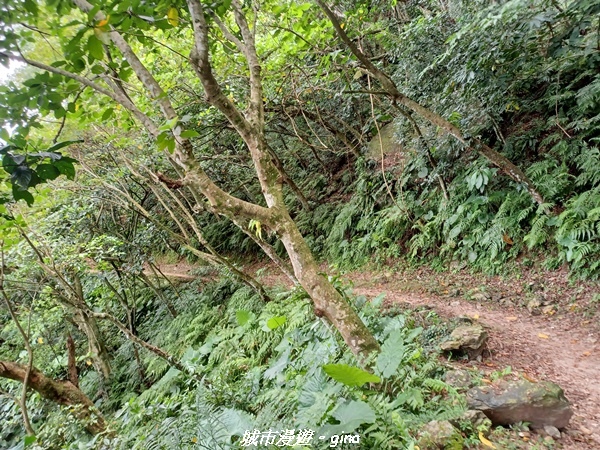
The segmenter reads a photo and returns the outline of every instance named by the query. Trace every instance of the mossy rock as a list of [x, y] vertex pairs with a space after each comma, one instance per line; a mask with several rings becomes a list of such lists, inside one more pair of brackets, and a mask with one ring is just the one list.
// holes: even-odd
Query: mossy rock
[[449, 421], [437, 421], [433, 420], [425, 425], [419, 434], [418, 445], [421, 450], [463, 450], [463, 438], [459, 430], [452, 425]]
[[467, 393], [467, 402], [470, 409], [480, 410], [488, 416], [494, 425], [509, 425], [521, 422], [529, 422], [533, 428], [542, 428], [546, 426], [552, 426], [558, 428], [563, 428], [567, 426], [573, 413], [572, 409], [561, 388], [557, 384], [550, 382], [539, 382], [535, 383], [524, 380], [510, 382], [501, 380], [491, 385], [481, 386], [470, 389]]

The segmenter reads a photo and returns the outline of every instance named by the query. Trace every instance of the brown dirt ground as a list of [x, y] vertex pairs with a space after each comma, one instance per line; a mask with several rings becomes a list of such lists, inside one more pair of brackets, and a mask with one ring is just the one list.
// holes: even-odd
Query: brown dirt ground
[[[343, 278], [353, 285], [355, 293], [371, 299], [385, 292], [387, 304], [399, 304], [412, 307], [425, 306], [432, 308], [442, 317], [450, 319], [466, 315], [485, 326], [489, 332], [488, 351], [482, 361], [460, 363], [476, 368], [486, 375], [510, 366], [512, 371], [511, 377], [524, 377], [530, 380], [549, 380], [558, 383], [564, 390], [574, 409], [574, 416], [558, 445], [567, 450], [600, 450], [600, 322], [597, 315], [600, 287], [598, 283], [569, 281], [567, 270], [550, 271], [522, 270], [516, 275], [503, 278], [471, 274], [464, 270], [457, 269], [452, 272], [436, 273], [426, 268], [415, 270], [389, 268], [383, 271], [361, 270], [345, 274]], [[256, 275], [266, 286], [290, 285], [289, 280], [273, 266], [255, 262], [246, 271]], [[543, 304], [531, 313], [525, 306], [534, 298]], [[169, 272], [179, 272], [178, 268], [170, 266]]]
[[[595, 283], [570, 283], [566, 272], [527, 273], [519, 279], [509, 278], [474, 276], [464, 272], [436, 274], [426, 269], [414, 271], [389, 271], [385, 273], [355, 272], [345, 275], [354, 285], [354, 292], [371, 298], [385, 292], [387, 304], [404, 304], [431, 307], [441, 316], [449, 319], [464, 316], [474, 318], [488, 329], [490, 337], [487, 355], [481, 362], [469, 362], [468, 366], [476, 366], [484, 375], [510, 366], [514, 376], [523, 376], [528, 379], [554, 381], [563, 388], [574, 409], [574, 416], [560, 443], [563, 448], [571, 450], [600, 450], [600, 327], [597, 318], [593, 318], [594, 309], [598, 309], [593, 300], [599, 289]], [[521, 305], [535, 298], [539, 299], [549, 307], [546, 315], [535, 310], [533, 314]]]

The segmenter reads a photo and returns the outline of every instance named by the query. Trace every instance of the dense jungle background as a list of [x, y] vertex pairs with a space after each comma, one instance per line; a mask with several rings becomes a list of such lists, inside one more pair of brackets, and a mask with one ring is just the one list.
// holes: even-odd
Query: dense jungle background
[[[440, 346], [461, 319], [394, 299], [392, 292], [422, 289], [449, 304], [453, 298], [507, 308], [487, 287], [501, 279], [508, 286], [525, 286], [505, 315], [542, 313], [540, 319], [571, 324], [590, 336], [597, 331], [600, 261], [600, 4], [592, 0], [398, 0], [293, 2], [282, 0], [0, 0], [0, 178], [0, 449], [171, 449], [302, 448], [301, 433], [314, 448], [378, 449], [473, 448], [597, 448], [600, 413], [563, 441], [527, 431], [527, 423], [506, 429], [464, 419], [466, 391], [447, 382], [452, 362], [474, 369], [475, 384], [511, 375], [511, 368], [466, 355], [441, 354]], [[450, 421], [454, 427], [441, 448], [422, 432], [431, 421]], [[543, 289], [557, 300], [553, 308], [530, 302]], [[360, 435], [360, 443], [334, 443], [330, 436]], [[598, 361], [597, 339], [589, 345], [588, 360]], [[263, 441], [248, 445], [254, 429]], [[264, 437], [269, 429], [279, 433], [275, 441]], [[503, 328], [517, 326], [511, 317]]]

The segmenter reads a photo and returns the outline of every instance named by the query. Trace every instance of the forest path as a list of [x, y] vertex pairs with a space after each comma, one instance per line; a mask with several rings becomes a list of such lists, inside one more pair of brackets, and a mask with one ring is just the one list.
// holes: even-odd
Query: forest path
[[[361, 270], [344, 274], [341, 279], [352, 284], [354, 293], [372, 299], [381, 294], [385, 294], [385, 303], [412, 307], [428, 307], [447, 320], [467, 315], [486, 327], [490, 336], [487, 346], [488, 351], [482, 361], [458, 362], [452, 363], [478, 369], [485, 374], [511, 367], [513, 378], [524, 376], [528, 379], [553, 381], [560, 385], [573, 406], [574, 414], [566, 433], [560, 441], [561, 447], [568, 450], [600, 450], [600, 322], [596, 316], [599, 287], [596, 283], [570, 282], [565, 271], [543, 272], [532, 275], [527, 273], [521, 278], [502, 279], [498, 277], [473, 276], [464, 272], [435, 274], [426, 268], [415, 271], [390, 270], [386, 272]], [[256, 273], [259, 280], [267, 286], [283, 285], [291, 288], [290, 282], [275, 266], [257, 263], [246, 269], [248, 273]], [[555, 313], [534, 315], [520, 305], [536, 292], [540, 292], [556, 308]], [[164, 272], [189, 274], [191, 267], [186, 264], [163, 267]], [[330, 272], [324, 265], [323, 272]]]
[[470, 363], [486, 374], [510, 366], [514, 374], [524, 374], [530, 379], [555, 381], [563, 388], [567, 397], [572, 403], [575, 414], [569, 429], [572, 439], [587, 441], [590, 446], [578, 446], [577, 448], [600, 449], [600, 349], [597, 334], [584, 329], [574, 328], [568, 323], [564, 327], [560, 320], [547, 321], [545, 317], [533, 316], [519, 308], [499, 308], [492, 305], [464, 300], [393, 292], [386, 287], [356, 285], [354, 291], [371, 299], [384, 292], [387, 303], [405, 304], [432, 307], [441, 317], [452, 318], [462, 316], [477, 317], [477, 321], [487, 327], [490, 337], [488, 344], [489, 356], [485, 358], [482, 363]]

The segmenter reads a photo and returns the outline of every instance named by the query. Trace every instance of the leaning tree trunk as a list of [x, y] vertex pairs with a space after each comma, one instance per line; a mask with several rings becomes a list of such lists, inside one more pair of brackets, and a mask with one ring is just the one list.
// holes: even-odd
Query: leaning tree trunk
[[[77, 406], [74, 410], [75, 416], [84, 422], [86, 429], [93, 434], [97, 434], [106, 431], [106, 424], [104, 418], [97, 412], [92, 401], [78, 388], [70, 381], [63, 381], [51, 379], [34, 367], [29, 374], [28, 386], [37, 392], [44, 398], [64, 406]], [[17, 381], [23, 383], [25, 379], [27, 371], [27, 366], [10, 361], [0, 361], [0, 377]]]
[[[209, 28], [206, 15], [215, 14], [208, 11], [200, 0], [186, 0], [194, 35], [194, 45], [190, 54], [190, 64], [203, 85], [207, 101], [221, 112], [229, 121], [248, 147], [267, 207], [244, 201], [222, 190], [206, 173], [195, 156], [191, 142], [186, 138], [175, 136], [175, 148], [169, 160], [175, 162], [180, 172], [184, 174], [183, 183], [196, 193], [201, 193], [219, 214], [238, 220], [255, 220], [276, 231], [289, 253], [296, 277], [314, 301], [317, 313], [325, 315], [340, 332], [345, 341], [360, 360], [365, 361], [371, 353], [379, 348], [378, 344], [351, 306], [320, 273], [310, 250], [291, 218], [283, 200], [282, 187], [283, 178], [274, 163], [265, 138], [265, 119], [260, 65], [255, 46], [255, 30], [250, 28], [243, 11], [243, 4], [238, 0], [231, 0], [231, 7], [237, 28], [234, 33], [221, 22], [215, 20], [227, 40], [231, 41], [248, 62], [249, 93], [247, 106], [243, 111], [226, 95], [213, 73], [210, 61]], [[108, 35], [127, 61], [150, 97], [156, 101], [166, 120], [177, 120], [177, 114], [167, 95], [121, 34], [112, 27]], [[117, 90], [111, 91], [80, 75], [33, 61], [25, 60], [30, 65], [71, 78], [118, 102], [138, 119], [155, 138], [161, 133], [155, 123]], [[96, 9], [86, 0], [72, 0], [83, 11], [89, 13]], [[95, 11], [95, 20], [103, 20], [106, 16], [102, 11]]]
[[374, 64], [358, 47], [348, 36], [338, 18], [322, 0], [316, 0], [316, 2], [330, 20], [337, 34], [355, 56], [364, 66], [379, 82], [394, 103], [398, 103], [441, 129], [465, 146], [467, 150], [476, 152], [487, 159], [515, 182], [524, 186], [534, 201], [540, 205], [544, 203], [543, 196], [523, 171], [503, 155], [476, 138], [467, 138], [458, 127], [454, 125], [448, 120], [431, 110], [401, 93], [394, 81], [385, 73], [378, 69]]
[[312, 298], [316, 315], [326, 317], [338, 331], [351, 350], [363, 364], [375, 352], [380, 350], [379, 344], [352, 307], [321, 272], [313, 256], [312, 252], [292, 219], [287, 216], [282, 221], [282, 225], [279, 231], [279, 236], [287, 251], [293, 266], [297, 278], [302, 286]]

